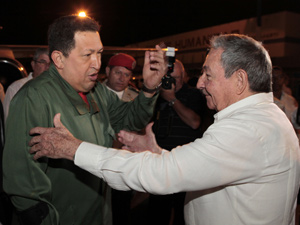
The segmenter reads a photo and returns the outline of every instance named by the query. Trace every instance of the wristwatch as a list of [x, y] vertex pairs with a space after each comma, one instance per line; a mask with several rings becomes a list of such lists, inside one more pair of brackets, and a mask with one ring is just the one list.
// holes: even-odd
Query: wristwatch
[[171, 106], [173, 106], [176, 100], [177, 102], [177, 99], [175, 98], [173, 99], [170, 101], [169, 101], [168, 105]]
[[160, 81], [160, 84], [153, 89], [148, 89], [143, 83], [142, 89], [144, 92], [153, 94], [154, 93], [158, 93], [159, 91], [159, 89], [162, 83]]

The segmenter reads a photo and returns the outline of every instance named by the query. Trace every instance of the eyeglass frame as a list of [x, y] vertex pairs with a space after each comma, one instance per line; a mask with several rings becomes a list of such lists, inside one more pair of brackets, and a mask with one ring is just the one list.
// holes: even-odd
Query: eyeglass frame
[[38, 61], [40, 60], [33, 60], [34, 62], [42, 64], [46, 66], [50, 66], [50, 61], [49, 63], [44, 60]]

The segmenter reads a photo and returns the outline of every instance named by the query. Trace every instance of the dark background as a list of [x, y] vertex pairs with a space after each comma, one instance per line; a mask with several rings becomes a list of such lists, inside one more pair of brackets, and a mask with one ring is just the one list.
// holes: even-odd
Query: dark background
[[123, 46], [129, 44], [184, 32], [226, 23], [234, 21], [285, 10], [300, 12], [300, 4], [299, 0], [179, 0], [168, 1], [160, 0], [56, 0], [0, 0], [0, 44], [27, 45], [47, 45], [47, 30], [49, 25], [57, 18], [65, 15], [77, 13], [81, 10], [85, 10], [88, 15], [96, 19], [102, 26], [100, 33], [104, 46]]

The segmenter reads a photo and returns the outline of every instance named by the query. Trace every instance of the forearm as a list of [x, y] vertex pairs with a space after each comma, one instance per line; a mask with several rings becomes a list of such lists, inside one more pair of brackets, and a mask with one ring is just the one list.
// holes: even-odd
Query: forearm
[[181, 100], [176, 100], [173, 105], [173, 109], [177, 112], [178, 116], [180, 117], [182, 121], [192, 128], [195, 129], [197, 129], [200, 125], [201, 121], [201, 117], [191, 109], [187, 107], [183, 104], [179, 101]]
[[153, 93], [143, 92], [144, 96], [147, 98], [151, 98], [157, 93], [153, 92]]
[[[148, 183], [148, 181], [154, 180], [158, 176], [154, 175], [149, 176], [146, 174], [154, 174], [160, 171], [155, 166], [156, 162], [161, 161], [160, 157], [161, 155], [149, 152], [150, 151], [139, 153], [134, 153], [124, 150], [116, 150], [111, 148], [107, 148], [84, 142], [78, 147], [75, 157], [75, 165], [101, 178], [113, 188], [119, 190], [129, 190], [131, 189], [143, 192], [158, 193], [158, 188]], [[167, 194], [172, 192], [172, 189], [168, 189], [164, 188], [163, 192], [159, 192], [162, 194]], [[153, 170], [148, 170], [148, 166], [153, 167]], [[145, 179], [143, 179], [148, 176], [146, 184], [144, 183]], [[163, 151], [163, 153], [169, 154], [169, 151]], [[162, 173], [161, 176], [165, 176]]]
[[[75, 164], [85, 170], [103, 179], [110, 186], [115, 189], [124, 191], [132, 189], [138, 191], [161, 195], [174, 193], [189, 190], [201, 190], [201, 187], [210, 187], [209, 179], [211, 179], [210, 175], [205, 167], [208, 164], [199, 163], [198, 149], [191, 148], [187, 145], [175, 150], [169, 151], [163, 151], [162, 154], [156, 154], [148, 151], [140, 153], [133, 153], [126, 151], [107, 148], [83, 142], [77, 151], [75, 157]], [[199, 181], [199, 176], [204, 179], [206, 183]], [[187, 154], [191, 150], [193, 154]], [[207, 160], [204, 156], [203, 161]]]

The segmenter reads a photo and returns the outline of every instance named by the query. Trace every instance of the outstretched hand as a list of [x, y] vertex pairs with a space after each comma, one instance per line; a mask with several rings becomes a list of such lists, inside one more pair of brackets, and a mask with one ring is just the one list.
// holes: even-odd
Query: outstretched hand
[[30, 153], [35, 154], [34, 157], [35, 160], [45, 156], [51, 158], [63, 158], [73, 160], [77, 149], [82, 142], [82, 141], [75, 138], [60, 121], [60, 112], [54, 116], [54, 128], [50, 128], [36, 127], [30, 130], [30, 135], [36, 135], [29, 141], [29, 146], [31, 146]]
[[151, 152], [160, 154], [162, 151], [160, 147], [157, 144], [154, 133], [152, 131], [153, 122], [147, 125], [145, 130], [147, 134], [143, 135], [140, 135], [135, 133], [122, 130], [119, 132], [118, 136], [118, 140], [122, 142], [125, 146], [121, 148], [124, 149], [128, 150], [132, 152], [136, 152], [151, 151]]

